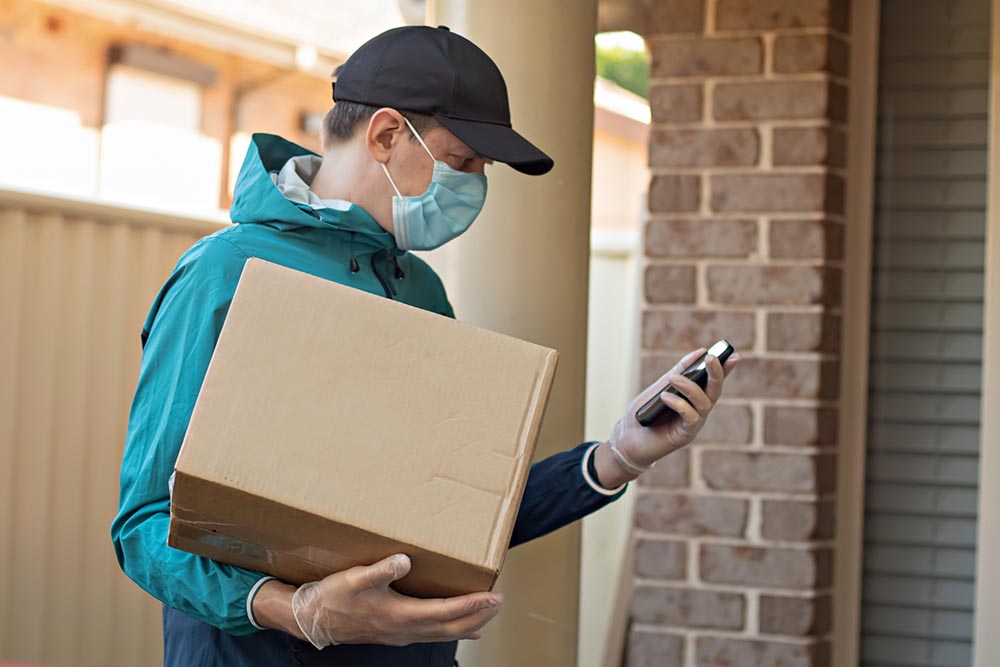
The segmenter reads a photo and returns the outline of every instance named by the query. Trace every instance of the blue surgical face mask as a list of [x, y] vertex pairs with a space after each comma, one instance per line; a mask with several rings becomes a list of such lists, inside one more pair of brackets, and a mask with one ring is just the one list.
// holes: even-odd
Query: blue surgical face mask
[[397, 246], [405, 250], [428, 250], [436, 248], [464, 233], [471, 225], [480, 212], [485, 202], [487, 183], [485, 175], [456, 171], [444, 162], [436, 160], [422, 139], [408, 120], [404, 118], [411, 131], [434, 162], [432, 180], [427, 190], [420, 196], [403, 196], [397, 188], [385, 164], [381, 165], [397, 195], [393, 197], [393, 218], [394, 234]]

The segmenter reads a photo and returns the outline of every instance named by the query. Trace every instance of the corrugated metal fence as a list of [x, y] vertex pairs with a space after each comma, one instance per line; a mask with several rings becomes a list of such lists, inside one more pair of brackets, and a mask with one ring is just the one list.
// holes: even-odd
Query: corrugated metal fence
[[64, 666], [115, 665], [125, 667], [161, 664], [160, 606], [120, 574], [108, 532], [117, 504], [118, 472], [129, 406], [140, 361], [139, 332], [149, 304], [179, 256], [198, 238], [219, 228], [220, 223], [38, 194], [0, 190], [0, 660]]

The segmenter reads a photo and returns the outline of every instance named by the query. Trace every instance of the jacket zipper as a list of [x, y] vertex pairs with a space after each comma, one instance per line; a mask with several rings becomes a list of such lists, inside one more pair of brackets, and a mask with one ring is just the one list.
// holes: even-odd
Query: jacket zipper
[[376, 258], [379, 253], [372, 253], [370, 264], [371, 262], [371, 269], [381, 285], [385, 293], [385, 298], [393, 299], [395, 292], [379, 272], [376, 267]]

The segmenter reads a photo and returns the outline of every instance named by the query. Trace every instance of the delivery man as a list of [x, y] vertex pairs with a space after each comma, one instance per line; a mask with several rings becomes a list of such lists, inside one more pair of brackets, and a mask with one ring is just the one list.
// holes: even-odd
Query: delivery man
[[[399, 594], [389, 586], [409, 572], [409, 557], [400, 554], [298, 587], [255, 573], [167, 547], [171, 475], [192, 410], [246, 259], [256, 257], [450, 317], [455, 316], [438, 276], [410, 251], [436, 248], [467, 230], [485, 203], [487, 166], [497, 160], [531, 176], [550, 171], [554, 161], [511, 128], [505, 82], [493, 61], [470, 41], [446, 29], [420, 26], [389, 30], [360, 47], [343, 65], [334, 84], [335, 105], [325, 118], [322, 157], [274, 135], [254, 135], [236, 184], [231, 216], [236, 224], [203, 239], [184, 254], [156, 298], [144, 324], [141, 372], [131, 410], [121, 474], [120, 506], [111, 530], [118, 561], [127, 575], [161, 602], [167, 667], [256, 667], [302, 665], [446, 667], [453, 665], [458, 639], [479, 637], [479, 630], [498, 613], [502, 600], [499, 593], [484, 592], [446, 599], [416, 599]], [[735, 355], [724, 367], [710, 357], [707, 389], [675, 375], [704, 349], [687, 356], [656, 385], [637, 397], [606, 442], [582, 444], [533, 465], [513, 532], [512, 546], [534, 539], [589, 514], [623, 495], [626, 484], [661, 458], [691, 442], [720, 395], [725, 374], [738, 361]], [[690, 402], [666, 392], [660, 398], [680, 416], [664, 425], [642, 428], [633, 414], [669, 377]]]

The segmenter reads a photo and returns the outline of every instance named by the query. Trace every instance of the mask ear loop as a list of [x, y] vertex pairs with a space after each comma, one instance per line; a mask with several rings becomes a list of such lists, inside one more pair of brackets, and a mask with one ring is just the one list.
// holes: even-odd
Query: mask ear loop
[[408, 119], [404, 115], [403, 117], [405, 122], [415, 137], [424, 149], [432, 159], [433, 161], [437, 162], [436, 158], [433, 155], [429, 149], [426, 145], [424, 141]]
[[385, 163], [380, 163], [382, 168], [397, 196], [402, 198], [403, 196], [395, 184], [392, 178], [389, 173]]
[[[437, 162], [433, 155], [423, 140], [408, 119], [404, 115], [403, 117], [404, 121], [414, 136], [432, 159], [433, 161]], [[398, 197], [404, 197], [402, 195], [388, 171], [387, 167], [385, 163], [381, 163], [381, 166], [384, 172]]]

